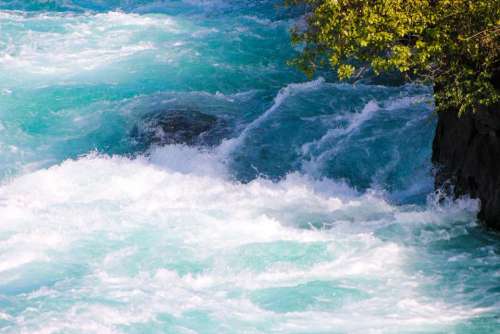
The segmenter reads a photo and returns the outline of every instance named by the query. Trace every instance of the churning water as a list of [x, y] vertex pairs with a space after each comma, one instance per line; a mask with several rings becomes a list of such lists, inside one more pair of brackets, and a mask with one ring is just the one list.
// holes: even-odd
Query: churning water
[[[339, 84], [325, 75], [310, 82], [285, 63], [297, 52], [290, 46], [288, 32], [297, 15], [273, 7], [276, 2], [260, 0], [106, 0], [0, 0], [0, 285], [0, 333], [500, 333], [500, 236], [481, 228], [474, 219], [478, 204], [470, 200], [437, 202], [432, 194], [431, 145], [435, 123], [429, 87], [409, 85], [399, 87]], [[150, 112], [166, 110], [192, 110], [217, 117], [225, 127], [211, 145], [147, 147], [131, 134]]]

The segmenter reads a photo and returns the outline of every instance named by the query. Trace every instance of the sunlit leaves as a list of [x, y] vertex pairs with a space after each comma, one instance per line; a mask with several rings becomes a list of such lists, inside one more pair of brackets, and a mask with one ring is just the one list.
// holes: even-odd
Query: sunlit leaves
[[286, 0], [287, 5], [306, 4], [310, 11], [306, 17], [307, 23], [306, 28], [301, 30], [297, 28], [292, 31], [292, 42], [304, 46], [302, 54], [292, 62], [311, 76], [318, 68], [327, 64], [336, 70], [340, 79], [348, 79], [356, 76], [360, 70], [368, 66], [376, 73], [388, 71], [400, 71], [406, 78], [434, 83], [443, 89], [436, 90], [436, 99], [438, 108], [458, 107], [462, 112], [468, 108], [474, 109], [480, 105], [489, 105], [500, 101], [499, 93], [492, 83], [492, 75], [499, 72], [500, 26], [500, 1], [493, 0], [301, 0]]

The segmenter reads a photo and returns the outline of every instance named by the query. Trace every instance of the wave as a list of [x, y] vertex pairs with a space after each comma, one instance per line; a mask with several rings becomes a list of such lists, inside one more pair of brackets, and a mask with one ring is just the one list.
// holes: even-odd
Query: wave
[[[91, 0], [15, 1], [0, 0], [0, 8], [26, 11], [0, 10], [0, 333], [75, 332], [261, 333], [348, 332], [493, 332], [498, 324], [498, 238], [476, 224], [477, 202], [469, 199], [449, 200], [432, 195], [430, 144], [435, 124], [432, 117], [431, 88], [412, 85], [397, 87], [338, 84], [321, 79], [300, 83], [306, 78], [284, 65], [294, 51], [289, 44], [287, 15], [280, 19], [269, 1], [232, 0], [194, 1], [109, 1]], [[132, 131], [152, 115], [184, 110], [220, 119], [219, 137], [202, 147], [175, 145], [147, 147]], [[157, 118], [145, 125], [155, 130]]]
[[[20, 13], [8, 13], [0, 18], [0, 26], [3, 32], [0, 42], [0, 70], [35, 75], [53, 76], [70, 75], [92, 71], [130, 57], [149, 51], [157, 49], [156, 41], [136, 38], [146, 29], [155, 30], [172, 35], [178, 34], [178, 29], [174, 20], [166, 16], [162, 17], [144, 16], [114, 12], [110, 12], [105, 14], [85, 15], [76, 16], [67, 14], [42, 14], [33, 16]], [[25, 31], [14, 30], [8, 27], [12, 21], [25, 27]], [[46, 25], [54, 27], [48, 30], [30, 28], [42, 23]]]
[[[247, 184], [232, 181], [215, 153], [182, 146], [156, 148], [150, 156], [133, 159], [92, 155], [16, 178], [0, 187], [1, 240], [0, 294], [14, 294], [31, 305], [30, 309], [3, 307], [5, 328], [31, 332], [51, 329], [112, 331], [119, 326], [156, 323], [175, 332], [200, 324], [201, 331], [234, 326], [237, 322], [241, 328], [257, 329], [264, 325], [271, 331], [325, 330], [333, 325], [340, 330], [354, 332], [377, 329], [399, 333], [410, 325], [415, 329], [448, 330], [472, 317], [488, 314], [494, 306], [478, 307], [466, 300], [450, 303], [449, 298], [424, 291], [447, 278], [438, 276], [431, 282], [427, 277], [447, 274], [447, 269], [467, 275], [467, 263], [459, 270], [449, 263], [447, 255], [430, 253], [424, 246], [469, 238], [476, 206], [473, 202], [432, 207], [396, 207], [372, 193], [360, 194], [341, 183], [314, 180], [294, 173], [278, 183], [257, 179]], [[489, 274], [475, 272], [478, 284], [484, 289]], [[50, 300], [59, 300], [64, 295], [68, 307], [52, 308]], [[187, 324], [184, 320], [190, 314], [200, 314], [198, 321]], [[418, 273], [422, 265], [428, 265], [433, 264], [424, 277]], [[454, 295], [460, 286], [447, 285], [448, 293]], [[282, 306], [278, 301], [286, 297], [290, 303]], [[160, 320], [167, 316], [172, 326]], [[480, 292], [473, 298], [487, 298]], [[116, 305], [105, 303], [112, 299]]]
[[224, 155], [228, 156], [233, 153], [235, 149], [239, 147], [253, 130], [257, 128], [276, 112], [287, 99], [295, 94], [312, 91], [320, 88], [326, 81], [322, 78], [317, 78], [319, 79], [303, 83], [296, 83], [290, 84], [280, 90], [274, 99], [272, 106], [245, 127], [238, 137], [224, 141], [220, 148]]
[[[363, 108], [360, 113], [356, 113], [347, 115], [348, 125], [346, 128], [337, 128], [328, 130], [326, 134], [319, 139], [307, 144], [303, 145], [301, 149], [303, 154], [308, 154], [312, 147], [319, 148], [330, 140], [337, 137], [346, 135], [349, 136], [352, 132], [357, 130], [367, 121], [372, 117], [374, 113], [380, 109], [378, 105], [375, 101], [369, 101]], [[323, 158], [319, 155], [319, 159]], [[328, 152], [329, 154], [332, 152]]]
[[143, 0], [139, 1], [121, 0], [101, 1], [103, 0], [35, 0], [31, 1], [19, 0], [0, 0], [0, 9], [9, 10], [21, 10], [31, 12], [49, 11], [50, 12], [67, 12], [84, 13], [91, 12], [116, 11], [143, 13], [167, 13], [171, 14], [186, 13], [190, 13], [197, 14], [206, 12], [211, 13], [223, 13], [227, 11], [243, 11], [255, 14], [255, 12], [272, 9], [277, 0], [261, 0], [257, 2], [250, 0], [183, 0], [179, 1], [161, 0]]

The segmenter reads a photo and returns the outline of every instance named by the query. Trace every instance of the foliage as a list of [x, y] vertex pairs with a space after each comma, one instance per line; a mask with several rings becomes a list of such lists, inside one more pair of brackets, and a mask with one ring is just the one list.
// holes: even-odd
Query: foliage
[[308, 9], [304, 25], [297, 24], [292, 31], [292, 42], [303, 46], [301, 55], [291, 62], [310, 76], [320, 67], [329, 65], [336, 69], [339, 79], [354, 79], [360, 77], [369, 67], [377, 74], [386, 71], [400, 71], [406, 79], [434, 83], [436, 104], [441, 109], [452, 107], [459, 109], [461, 113], [470, 108], [476, 111], [479, 107], [495, 104], [500, 101], [498, 86], [499, 65], [500, 39], [500, 1], [495, 0], [284, 0], [288, 6], [306, 5]]

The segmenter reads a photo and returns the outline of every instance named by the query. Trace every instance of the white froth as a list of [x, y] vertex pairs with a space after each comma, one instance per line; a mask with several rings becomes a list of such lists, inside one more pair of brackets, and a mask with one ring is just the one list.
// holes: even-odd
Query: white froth
[[[56, 283], [44, 282], [28, 287], [16, 298], [30, 300], [31, 306], [18, 313], [7, 311], [2, 317], [20, 332], [47, 333], [66, 331], [113, 333], [133, 324], [154, 323], [165, 313], [179, 320], [191, 312], [204, 312], [225, 329], [234, 326], [256, 332], [264, 325], [271, 332], [325, 331], [333, 328], [354, 333], [382, 330], [395, 333], [407, 327], [445, 329], [475, 312], [422, 294], [421, 287], [427, 279], [409, 271], [408, 260], [415, 257], [412, 249], [403, 244], [382, 240], [373, 233], [375, 228], [389, 226], [398, 220], [412, 222], [434, 220], [436, 215], [447, 215], [430, 211], [402, 212], [372, 194], [360, 195], [342, 185], [311, 181], [297, 173], [278, 183], [258, 179], [247, 184], [232, 181], [216, 153], [180, 146], [168, 146], [155, 149], [148, 158], [131, 159], [93, 155], [16, 178], [0, 188], [0, 252], [4, 285], [28, 281], [45, 267], [49, 276], [59, 277]], [[357, 290], [363, 296], [329, 311], [313, 308], [286, 313], [271, 311], [253, 300], [254, 294], [267, 289], [285, 288], [294, 289], [310, 282], [337, 282], [341, 287]], [[58, 267], [59, 263], [85, 268], [80, 278], [73, 278]], [[66, 300], [69, 306], [53, 309], [49, 306], [51, 301]], [[179, 332], [187, 329], [180, 321], [171, 331]], [[182, 266], [194, 266], [185, 273]], [[453, 215], [468, 215], [458, 210]]]
[[[174, 35], [179, 33], [180, 29], [176, 22], [170, 17], [163, 15], [142, 15], [113, 12], [102, 14], [76, 16], [69, 14], [42, 14], [31, 16], [15, 13], [3, 13], [0, 19], [0, 29], [5, 26], [5, 33], [0, 39], [0, 68], [25, 74], [49, 76], [58, 75], [73, 75], [86, 71], [90, 71], [148, 51], [152, 51], [158, 48], [154, 41], [145, 41], [140, 37], [144, 32], [158, 30], [165, 34]], [[48, 21], [44, 24], [54, 27], [48, 31], [39, 31], [29, 27], [37, 24], [39, 20]], [[12, 21], [24, 28], [20, 31], [7, 29]]]

